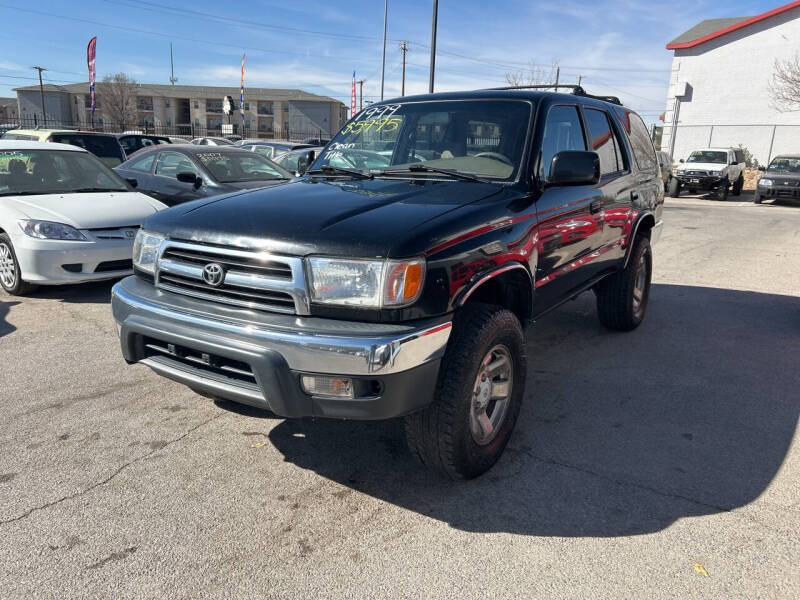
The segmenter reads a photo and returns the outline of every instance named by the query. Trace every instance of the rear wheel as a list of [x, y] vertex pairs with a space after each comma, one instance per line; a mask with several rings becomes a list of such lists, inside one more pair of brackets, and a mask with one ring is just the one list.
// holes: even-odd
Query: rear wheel
[[672, 178], [669, 183], [669, 196], [674, 198], [679, 197], [681, 188], [680, 180], [676, 178]]
[[731, 191], [734, 196], [738, 196], [740, 195], [744, 185], [744, 179], [743, 174], [740, 174], [736, 181], [734, 183]]
[[492, 467], [499, 458], [510, 438], [520, 409], [526, 376], [525, 348], [520, 322], [510, 311], [483, 304], [466, 305], [455, 317], [453, 332], [441, 365], [434, 401], [426, 408], [405, 418], [405, 431], [410, 450], [421, 463], [453, 479], [470, 479], [480, 475]]
[[648, 303], [652, 269], [652, 253], [649, 239], [643, 236], [636, 236], [627, 267], [602, 281], [596, 286], [598, 316], [602, 324], [611, 329], [622, 331], [629, 331], [635, 329], [643, 321]]
[[23, 281], [21, 277], [21, 271], [10, 238], [6, 233], [0, 234], [0, 285], [8, 294], [15, 295], [23, 295], [35, 289], [34, 286]]

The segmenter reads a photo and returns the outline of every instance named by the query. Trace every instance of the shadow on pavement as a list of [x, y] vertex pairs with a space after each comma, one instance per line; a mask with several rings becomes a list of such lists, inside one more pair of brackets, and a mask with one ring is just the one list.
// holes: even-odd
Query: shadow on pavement
[[85, 303], [110, 303], [111, 288], [119, 279], [70, 285], [48, 286], [42, 286], [36, 289], [31, 295], [36, 298], [60, 300], [61, 302], [84, 304]]
[[12, 301], [0, 300], [0, 338], [5, 336], [15, 331], [17, 328], [7, 321], [7, 316], [11, 307], [12, 307], [21, 303], [18, 301]]
[[417, 466], [406, 449], [400, 420], [370, 423], [320, 420], [286, 420], [277, 425], [268, 436], [286, 460], [363, 493], [469, 531], [500, 531], [539, 536], [621, 536], [659, 531], [680, 518], [730, 510], [753, 501], [766, 489], [782, 463], [793, 436], [798, 416], [795, 360], [800, 351], [800, 299], [793, 297], [699, 287], [653, 285], [647, 321], [636, 331], [625, 335], [604, 330], [596, 319], [593, 294], [585, 294], [531, 327], [528, 332], [529, 378], [525, 402], [516, 430], [504, 456], [491, 472], [472, 482], [447, 482]]

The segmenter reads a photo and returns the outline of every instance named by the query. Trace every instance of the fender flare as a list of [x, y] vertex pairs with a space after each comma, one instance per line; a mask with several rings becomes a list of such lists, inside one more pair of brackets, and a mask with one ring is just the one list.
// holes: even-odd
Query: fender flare
[[648, 221], [651, 223], [650, 228], [654, 227], [656, 224], [655, 216], [649, 211], [642, 211], [633, 227], [625, 252], [623, 264], [623, 268], [627, 267], [628, 261], [629, 261], [633, 246], [633, 241], [636, 237], [643, 222]]
[[519, 262], [510, 262], [480, 274], [476, 276], [466, 289], [461, 292], [456, 302], [456, 306], [463, 306], [472, 294], [482, 285], [488, 281], [500, 275], [513, 270], [520, 269], [524, 271], [527, 276], [532, 296], [534, 291], [533, 277], [527, 267], [523, 264]]

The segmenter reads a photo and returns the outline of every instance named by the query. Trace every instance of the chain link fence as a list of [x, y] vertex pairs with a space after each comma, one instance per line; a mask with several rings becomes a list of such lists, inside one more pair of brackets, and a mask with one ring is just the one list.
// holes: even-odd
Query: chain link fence
[[685, 159], [692, 150], [713, 147], [737, 147], [741, 146], [749, 151], [757, 165], [766, 165], [775, 156], [780, 154], [795, 153], [800, 154], [800, 125], [767, 125], [763, 124], [711, 125], [676, 125], [664, 125], [660, 149], [669, 153], [672, 144], [671, 137], [675, 130], [673, 160]]

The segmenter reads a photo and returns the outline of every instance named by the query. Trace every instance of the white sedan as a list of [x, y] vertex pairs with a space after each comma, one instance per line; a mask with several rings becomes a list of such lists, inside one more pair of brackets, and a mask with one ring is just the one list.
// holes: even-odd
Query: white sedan
[[78, 147], [62, 144], [0, 139], [0, 285], [8, 294], [21, 295], [39, 285], [76, 283], [121, 277], [132, 273], [132, 245], [139, 226], [146, 217], [167, 207], [161, 202], [135, 191], [133, 187], [93, 155]]

